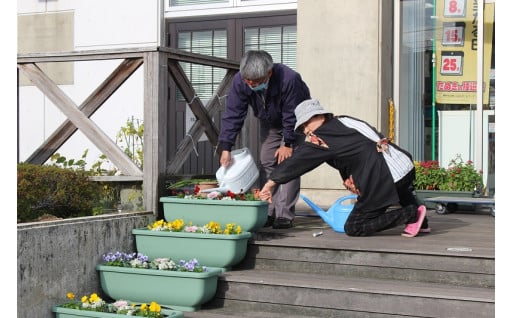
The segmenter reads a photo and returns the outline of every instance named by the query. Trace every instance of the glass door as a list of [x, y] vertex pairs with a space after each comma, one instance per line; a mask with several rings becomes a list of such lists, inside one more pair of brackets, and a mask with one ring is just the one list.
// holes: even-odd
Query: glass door
[[461, 158], [464, 162], [472, 161], [477, 169], [482, 170], [487, 194], [494, 194], [494, 141], [495, 137], [494, 124], [495, 94], [494, 31], [494, 1], [444, 0], [400, 0], [400, 12], [398, 55], [397, 67], [398, 89], [399, 125], [408, 128], [399, 130], [400, 144], [411, 150], [415, 160], [438, 160], [442, 166], [448, 167], [453, 159]]

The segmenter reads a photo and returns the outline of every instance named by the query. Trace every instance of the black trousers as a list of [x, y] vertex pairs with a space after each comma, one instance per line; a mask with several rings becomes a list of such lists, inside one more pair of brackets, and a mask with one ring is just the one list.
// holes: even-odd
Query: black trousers
[[364, 211], [354, 208], [346, 222], [344, 228], [346, 234], [350, 236], [366, 236], [401, 225], [416, 222], [417, 218], [417, 211], [418, 205], [414, 191], [413, 182], [415, 178], [415, 169], [412, 169], [410, 172], [395, 184], [399, 199], [400, 208], [390, 210], [386, 207], [372, 211]]

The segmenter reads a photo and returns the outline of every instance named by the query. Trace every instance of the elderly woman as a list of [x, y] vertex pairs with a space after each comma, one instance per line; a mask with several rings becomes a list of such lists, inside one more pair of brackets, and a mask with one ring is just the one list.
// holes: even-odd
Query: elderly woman
[[[304, 141], [297, 146], [292, 156], [277, 166], [260, 192], [261, 199], [271, 202], [274, 188], [277, 184], [285, 183], [304, 174], [325, 163], [338, 170], [346, 188], [359, 196], [344, 226], [345, 233], [350, 236], [366, 236], [401, 225], [406, 225], [401, 236], [414, 237], [420, 232], [430, 232], [427, 219], [425, 205], [418, 206], [414, 192], [413, 184], [415, 173], [412, 157], [407, 151], [390, 142], [374, 128], [365, 122], [348, 116], [334, 116], [320, 105], [318, 100], [310, 99], [299, 104], [294, 111], [297, 119], [295, 130], [304, 134]], [[401, 204], [399, 208], [388, 210], [394, 204]]]

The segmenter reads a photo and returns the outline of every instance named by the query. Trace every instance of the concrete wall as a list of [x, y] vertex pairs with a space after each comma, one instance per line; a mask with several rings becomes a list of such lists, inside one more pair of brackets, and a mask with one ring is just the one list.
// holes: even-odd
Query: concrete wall
[[[387, 98], [392, 96], [392, 32], [393, 18], [392, 1], [360, 0], [356, 1], [318, 0], [314, 1], [299, 0], [297, 10], [298, 46], [297, 50], [299, 71], [310, 87], [312, 97], [320, 100], [321, 104], [335, 114], [345, 114], [364, 119], [378, 129], [387, 131], [388, 125]], [[342, 191], [342, 182], [337, 171], [325, 165], [301, 177], [301, 192], [309, 196], [314, 201], [327, 206], [348, 192]]]
[[17, 233], [17, 317], [45, 318], [54, 317], [52, 307], [67, 301], [66, 292], [74, 292], [78, 297], [95, 292], [102, 296], [99, 277], [95, 268], [102, 258], [103, 254], [116, 251], [131, 252], [136, 251], [134, 238], [131, 233], [131, 229], [144, 227], [156, 220], [151, 212], [141, 212], [137, 213], [126, 213], [44, 222], [18, 224]]

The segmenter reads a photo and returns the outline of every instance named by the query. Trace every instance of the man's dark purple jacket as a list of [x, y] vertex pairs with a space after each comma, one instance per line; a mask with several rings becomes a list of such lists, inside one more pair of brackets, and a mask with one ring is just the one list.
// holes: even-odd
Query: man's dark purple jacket
[[232, 81], [232, 85], [226, 101], [226, 109], [223, 115], [219, 139], [219, 143], [222, 150], [231, 150], [242, 127], [248, 111], [248, 106], [251, 106], [254, 114], [260, 121], [261, 124], [279, 129], [283, 129], [283, 138], [285, 143], [294, 144], [296, 137], [294, 131], [294, 126], [296, 122], [294, 110], [298, 104], [307, 99], [311, 99], [309, 89], [302, 79], [300, 74], [283, 64], [278, 63], [274, 63], [268, 87], [263, 98], [262, 93], [252, 91], [250, 87], [244, 82], [239, 71], [234, 77]]

